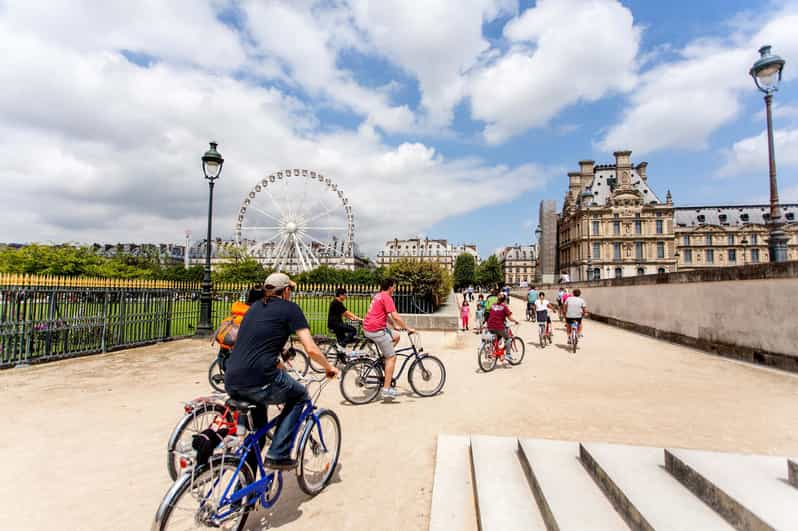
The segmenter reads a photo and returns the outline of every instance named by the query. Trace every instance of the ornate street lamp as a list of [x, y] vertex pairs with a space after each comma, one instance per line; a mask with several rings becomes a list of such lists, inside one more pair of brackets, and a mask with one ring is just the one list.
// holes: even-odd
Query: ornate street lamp
[[587, 273], [586, 278], [588, 281], [592, 280], [592, 267], [591, 244], [590, 240], [591, 230], [591, 220], [589, 214], [589, 208], [593, 203], [594, 195], [591, 190], [588, 189], [581, 193], [581, 201], [582, 207], [586, 209], [587, 229]]
[[749, 72], [753, 78], [758, 89], [765, 94], [766, 114], [768, 137], [769, 168], [770, 176], [770, 194], [769, 247], [770, 262], [781, 262], [787, 260], [787, 247], [788, 237], [782, 229], [782, 215], [779, 203], [777, 184], [771, 107], [773, 94], [778, 88], [785, 62], [780, 56], [771, 54], [771, 46], [765, 45], [759, 49], [760, 57], [751, 68]]
[[210, 147], [201, 158], [204, 177], [209, 182], [209, 194], [208, 217], [205, 264], [200, 301], [200, 314], [199, 321], [196, 331], [197, 335], [210, 335], [212, 331], [211, 316], [212, 311], [211, 257], [213, 192], [215, 181], [220, 175], [224, 161], [223, 157], [217, 150], [217, 143], [211, 140]]
[[743, 263], [744, 267], [746, 265], [747, 257], [747, 247], [749, 242], [745, 235], [741, 241], [741, 242], [743, 254], [742, 259], [743, 259]]

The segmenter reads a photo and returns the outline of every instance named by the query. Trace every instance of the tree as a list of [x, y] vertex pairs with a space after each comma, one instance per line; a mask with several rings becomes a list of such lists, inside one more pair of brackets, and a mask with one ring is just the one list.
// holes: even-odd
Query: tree
[[388, 270], [388, 276], [392, 277], [398, 282], [410, 285], [413, 292], [418, 295], [430, 298], [436, 306], [442, 304], [446, 299], [452, 287], [452, 277], [445, 268], [436, 262], [420, 262], [404, 259], [392, 264]]
[[454, 267], [454, 285], [455, 289], [462, 289], [474, 284], [476, 279], [476, 262], [473, 256], [468, 253], [464, 253], [457, 256]]
[[491, 287], [503, 283], [504, 277], [499, 261], [495, 255], [491, 255], [486, 260], [481, 263], [477, 269], [476, 279], [479, 284], [485, 287]]

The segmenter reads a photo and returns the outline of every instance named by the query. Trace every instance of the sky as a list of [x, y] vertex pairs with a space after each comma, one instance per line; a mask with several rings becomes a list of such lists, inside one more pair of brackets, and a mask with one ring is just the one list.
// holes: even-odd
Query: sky
[[353, 209], [358, 244], [372, 257], [386, 240], [420, 235], [477, 244], [483, 257], [503, 245], [532, 242], [541, 199], [561, 200], [567, 188], [567, 172], [577, 170], [581, 158], [613, 163], [613, 151], [631, 149], [634, 163], [648, 161], [649, 183], [660, 196], [670, 189], [677, 205], [767, 202], [768, 192], [764, 102], [747, 72], [766, 43], [787, 61], [773, 113], [781, 200], [798, 202], [798, 1], [680, 0], [653, 2], [646, 0], [379, 0], [146, 0], [135, 2], [72, 0], [0, 0], [0, 151], [3, 155], [0, 242], [181, 242], [186, 229], [202, 235], [206, 224], [208, 191], [199, 162], [210, 138], [215, 139], [226, 161], [214, 195], [215, 236], [230, 238], [240, 202], [259, 179], [285, 167], [322, 171], [345, 192]]

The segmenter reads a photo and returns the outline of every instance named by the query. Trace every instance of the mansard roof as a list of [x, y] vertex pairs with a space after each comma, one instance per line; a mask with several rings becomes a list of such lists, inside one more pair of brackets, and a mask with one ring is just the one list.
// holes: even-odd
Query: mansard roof
[[[609, 199], [619, 184], [618, 178], [615, 165], [597, 165], [594, 169], [595, 174], [592, 180], [584, 189], [589, 190], [594, 194], [593, 203], [597, 205], [603, 206], [607, 205]], [[630, 173], [632, 186], [641, 196], [645, 204], [658, 204], [662, 203], [652, 188], [648, 185], [647, 181], [643, 180], [635, 168], [631, 168]]]
[[[757, 205], [696, 206], [674, 207], [674, 219], [677, 227], [690, 227], [703, 225], [736, 226], [754, 224], [765, 225], [769, 220], [770, 206], [766, 204]], [[798, 204], [782, 204], [782, 212], [784, 217], [783, 221], [787, 223], [794, 223], [798, 214]]]

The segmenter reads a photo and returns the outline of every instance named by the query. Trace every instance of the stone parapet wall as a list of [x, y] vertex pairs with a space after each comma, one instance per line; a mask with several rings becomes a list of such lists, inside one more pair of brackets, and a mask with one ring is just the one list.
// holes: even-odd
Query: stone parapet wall
[[[798, 372], [798, 317], [798, 262], [760, 264], [740, 267], [721, 268], [568, 284], [568, 289], [581, 288], [592, 318], [652, 336], [687, 345], [720, 355]], [[554, 298], [557, 285], [543, 287]], [[516, 291], [514, 295], [523, 297], [523, 292]]]
[[459, 329], [459, 312], [455, 294], [451, 292], [446, 303], [441, 306], [436, 312], [428, 314], [401, 314], [402, 318], [408, 326], [418, 330], [432, 330], [455, 331]]

